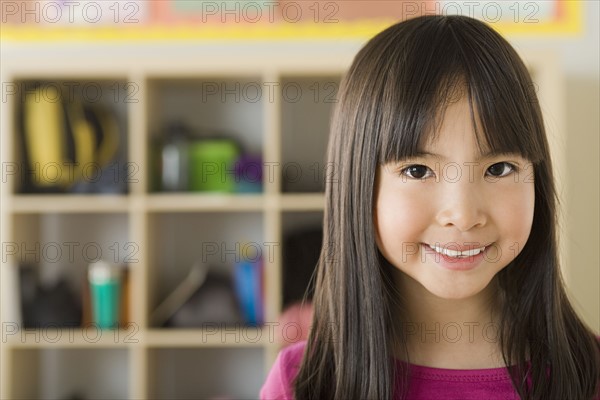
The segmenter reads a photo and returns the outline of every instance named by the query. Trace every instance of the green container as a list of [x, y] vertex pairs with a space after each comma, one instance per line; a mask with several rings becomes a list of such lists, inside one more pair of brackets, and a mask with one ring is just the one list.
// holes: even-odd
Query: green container
[[229, 193], [234, 192], [236, 187], [235, 169], [235, 162], [239, 156], [239, 149], [237, 145], [234, 141], [226, 139], [213, 139], [209, 140], [203, 140], [191, 143], [189, 150], [189, 161], [190, 171], [189, 178], [190, 190], [194, 191], [225, 192]]
[[88, 273], [88, 277], [90, 285], [91, 300], [92, 306], [93, 321], [100, 329], [113, 329], [118, 328], [121, 296], [121, 272], [120, 268], [109, 264], [103, 261], [99, 261], [90, 265]]

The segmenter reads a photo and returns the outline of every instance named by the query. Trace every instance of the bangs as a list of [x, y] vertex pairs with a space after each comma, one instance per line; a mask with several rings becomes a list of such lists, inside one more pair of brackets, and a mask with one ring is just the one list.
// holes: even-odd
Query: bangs
[[480, 22], [475, 24], [456, 18], [451, 20], [433, 19], [418, 28], [424, 32], [409, 30], [409, 34], [397, 39], [405, 43], [385, 43], [400, 49], [392, 52], [393, 58], [387, 62], [382, 92], [377, 106], [380, 122], [378, 163], [385, 164], [416, 156], [423, 151], [424, 144], [435, 139], [447, 107], [465, 97], [469, 103], [472, 125], [475, 131], [478, 148], [481, 153], [515, 153], [536, 164], [544, 157], [544, 132], [537, 127], [543, 126], [543, 121], [537, 121], [537, 100], [528, 71], [517, 54], [504, 39]]

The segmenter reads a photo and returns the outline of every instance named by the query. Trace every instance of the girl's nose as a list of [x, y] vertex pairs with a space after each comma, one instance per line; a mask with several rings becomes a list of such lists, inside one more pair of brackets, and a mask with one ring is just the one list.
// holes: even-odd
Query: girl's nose
[[487, 218], [485, 208], [485, 200], [481, 191], [477, 184], [473, 182], [453, 182], [444, 184], [444, 192], [439, 210], [436, 217], [437, 221], [441, 226], [448, 227], [454, 226], [462, 232], [465, 232], [478, 227], [482, 227], [487, 223]]

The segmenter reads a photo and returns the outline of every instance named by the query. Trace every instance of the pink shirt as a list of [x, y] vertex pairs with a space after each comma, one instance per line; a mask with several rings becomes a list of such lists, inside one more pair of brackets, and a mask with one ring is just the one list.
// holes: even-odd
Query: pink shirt
[[[510, 400], [519, 398], [512, 385], [510, 377], [506, 369], [502, 368], [471, 370], [462, 370], [444, 369], [419, 366], [411, 364], [412, 375], [409, 384], [408, 398], [412, 400], [446, 400], [450, 399], [473, 400]], [[292, 345], [282, 350], [279, 354], [260, 392], [260, 400], [293, 400], [292, 389], [292, 381], [296, 375], [300, 364], [306, 342], [304, 341]]]

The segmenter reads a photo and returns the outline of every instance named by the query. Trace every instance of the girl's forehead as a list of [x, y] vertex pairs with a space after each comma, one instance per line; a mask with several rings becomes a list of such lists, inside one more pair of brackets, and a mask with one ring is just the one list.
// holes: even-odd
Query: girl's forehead
[[418, 145], [419, 149], [434, 148], [445, 145], [450, 141], [454, 141], [459, 140], [463, 142], [474, 140], [481, 154], [489, 153], [491, 148], [486, 137], [476, 104], [470, 101], [467, 96], [463, 96], [458, 100], [447, 104], [443, 104], [434, 112], [434, 116], [420, 137]]
[[445, 139], [440, 140], [436, 139], [427, 141], [427, 144], [423, 146], [419, 146], [419, 151], [434, 153], [451, 157], [452, 155], [458, 148], [468, 150], [470, 148], [476, 158], [481, 159], [503, 152], [502, 150], [492, 148], [487, 141], [483, 133], [467, 132], [463, 135], [452, 135]]

